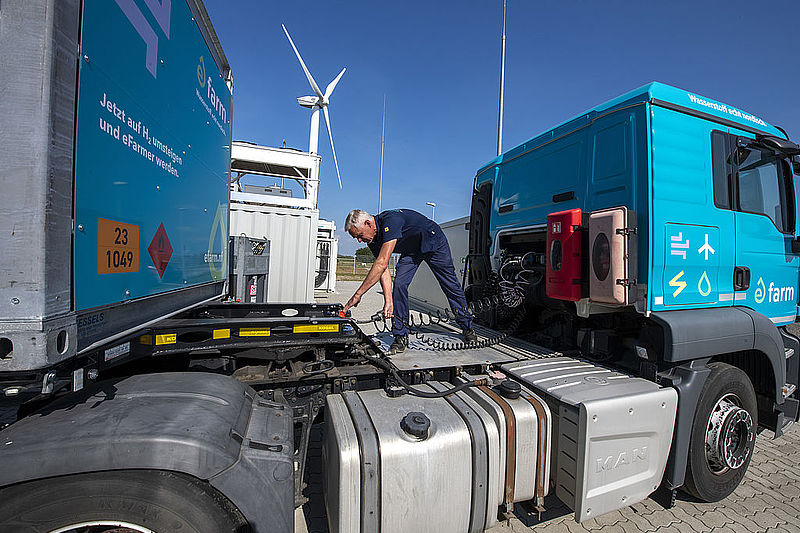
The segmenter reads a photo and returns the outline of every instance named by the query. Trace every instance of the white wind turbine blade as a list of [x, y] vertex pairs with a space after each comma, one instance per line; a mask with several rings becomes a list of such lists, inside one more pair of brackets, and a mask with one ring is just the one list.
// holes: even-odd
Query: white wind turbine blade
[[346, 70], [346, 66], [338, 75], [326, 88], [324, 95], [324, 101], [327, 102], [330, 96], [341, 78]]
[[341, 190], [342, 186], [341, 179], [339, 171], [338, 163], [335, 150], [334, 143], [331, 131], [329, 114], [327, 106], [322, 107], [322, 108], [330, 141], [334, 160], [338, 179], [340, 188]]
[[284, 25], [282, 23], [282, 27], [297, 57], [308, 80], [312, 88], [318, 97], [323, 98], [323, 94], [319, 88], [310, 72], [306, 66], [299, 52]]

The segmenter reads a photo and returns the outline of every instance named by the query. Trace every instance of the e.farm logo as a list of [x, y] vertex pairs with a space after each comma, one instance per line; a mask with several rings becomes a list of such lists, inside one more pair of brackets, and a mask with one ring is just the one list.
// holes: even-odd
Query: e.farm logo
[[[212, 77], [207, 73], [204, 56], [199, 57], [197, 68], [197, 82], [200, 88], [196, 88], [196, 94], [201, 103], [208, 113], [210, 118], [217, 126], [223, 134], [227, 135], [227, 130], [222, 126], [228, 122], [228, 113], [221, 99], [218, 97], [213, 85]], [[205, 88], [204, 94], [199, 90]], [[226, 86], [223, 90], [227, 90]]]
[[[208, 264], [210, 273], [213, 280], [217, 281], [222, 279], [226, 276], [225, 265], [226, 238], [227, 232], [225, 223], [225, 219], [227, 215], [227, 207], [218, 202], [218, 206], [213, 220], [209, 237], [208, 250], [204, 257], [204, 262]], [[215, 246], [217, 235], [219, 235], [219, 253], [215, 252]]]
[[198, 83], [201, 88], [205, 88], [205, 82], [206, 72], [204, 58], [203, 56], [200, 56], [199, 61], [197, 68], [197, 75]]
[[793, 301], [795, 300], [795, 289], [791, 286], [783, 286], [785, 287], [776, 286], [774, 282], [770, 282], [767, 287], [762, 277], [759, 277], [754, 295], [754, 299], [756, 303], [761, 304], [766, 300], [770, 303], [777, 303]]
[[765, 296], [765, 292], [766, 290], [763, 278], [760, 277], [757, 283], [756, 288], [754, 295], [754, 300], [759, 304], [764, 302]]

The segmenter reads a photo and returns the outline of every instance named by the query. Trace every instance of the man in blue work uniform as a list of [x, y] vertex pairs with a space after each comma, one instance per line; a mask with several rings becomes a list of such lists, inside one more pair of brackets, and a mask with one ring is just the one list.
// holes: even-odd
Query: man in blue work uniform
[[[467, 307], [466, 298], [455, 273], [448, 242], [439, 225], [418, 212], [406, 208], [385, 211], [373, 216], [362, 210], [353, 210], [347, 215], [344, 228], [351, 236], [368, 245], [376, 260], [361, 285], [345, 306], [345, 310], [358, 305], [363, 295], [376, 283], [380, 281], [385, 300], [384, 316], [398, 318], [392, 321], [393, 342], [389, 350], [391, 354], [403, 352], [408, 345], [409, 323], [408, 287], [421, 262], [426, 262], [439, 283], [463, 332], [465, 341], [469, 343], [477, 341], [477, 337], [472, 327], [472, 318]], [[391, 253], [400, 253], [400, 258], [397, 262], [393, 289], [388, 264]]]

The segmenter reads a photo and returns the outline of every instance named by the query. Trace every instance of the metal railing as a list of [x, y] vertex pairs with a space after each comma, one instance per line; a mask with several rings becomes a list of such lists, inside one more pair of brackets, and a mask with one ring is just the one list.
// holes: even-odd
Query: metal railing
[[[363, 257], [347, 256], [339, 255], [337, 260], [336, 279], [343, 281], [363, 280], [366, 275], [374, 263], [374, 259], [365, 260]], [[397, 261], [399, 256], [393, 254], [389, 260], [389, 269], [392, 276], [394, 276]]]

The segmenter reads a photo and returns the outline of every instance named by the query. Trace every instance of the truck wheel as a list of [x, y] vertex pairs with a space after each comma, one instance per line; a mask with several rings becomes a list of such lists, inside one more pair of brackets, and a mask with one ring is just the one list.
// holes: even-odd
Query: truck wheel
[[684, 490], [706, 502], [715, 502], [723, 499], [733, 492], [743, 478], [749, 464], [754, 449], [757, 425], [757, 408], [755, 392], [747, 375], [739, 368], [723, 363], [711, 363], [707, 366], [711, 371], [704, 385], [697, 407], [693, 423], [689, 451], [686, 480]]
[[246, 521], [229, 501], [204, 482], [183, 474], [162, 471], [133, 470], [82, 474], [39, 480], [0, 489], [0, 531], [20, 533], [152, 533], [188, 532], [196, 533], [249, 531]]

